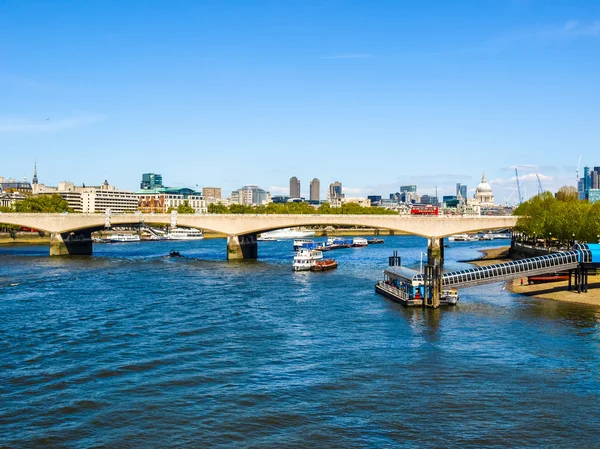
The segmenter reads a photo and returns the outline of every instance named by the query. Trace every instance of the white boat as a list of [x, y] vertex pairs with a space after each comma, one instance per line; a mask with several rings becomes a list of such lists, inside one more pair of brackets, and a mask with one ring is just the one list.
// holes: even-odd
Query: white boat
[[467, 234], [458, 234], [448, 237], [448, 241], [463, 242], [477, 240], [479, 238], [475, 238]]
[[183, 228], [175, 227], [177, 228], [172, 228], [169, 232], [165, 234], [163, 238], [169, 240], [199, 240], [204, 238], [202, 231], [197, 229], [189, 228]]
[[312, 250], [300, 249], [295, 256], [293, 262], [292, 266], [294, 271], [306, 271], [310, 270], [313, 265], [318, 261], [323, 260], [323, 255], [321, 251], [316, 250]]
[[261, 236], [264, 237], [271, 237], [277, 239], [289, 239], [304, 238], [313, 237], [316, 233], [313, 231], [296, 229], [286, 228], [285, 229], [281, 229], [262, 233]]
[[358, 237], [354, 237], [352, 241], [352, 246], [355, 247], [361, 247], [368, 246], [368, 242], [367, 239]]
[[448, 290], [442, 290], [441, 296], [440, 300], [446, 300], [449, 305], [454, 305], [458, 302], [459, 298], [459, 295], [457, 289], [450, 289]]
[[257, 241], [277, 241], [277, 239], [273, 237], [266, 235], [265, 235], [262, 234], [257, 237]]
[[112, 235], [107, 237], [106, 240], [112, 242], [139, 242], [140, 240], [140, 236], [136, 234], [114, 234]]

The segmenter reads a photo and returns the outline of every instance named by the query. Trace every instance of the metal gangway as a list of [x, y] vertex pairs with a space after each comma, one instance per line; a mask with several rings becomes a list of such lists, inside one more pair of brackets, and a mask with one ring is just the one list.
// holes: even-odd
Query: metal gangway
[[588, 264], [593, 262], [591, 245], [595, 247], [599, 245], [576, 244], [571, 251], [558, 252], [535, 257], [457, 271], [446, 272], [441, 275], [442, 288], [448, 288], [467, 287], [509, 280], [517, 278], [575, 269], [580, 264]]

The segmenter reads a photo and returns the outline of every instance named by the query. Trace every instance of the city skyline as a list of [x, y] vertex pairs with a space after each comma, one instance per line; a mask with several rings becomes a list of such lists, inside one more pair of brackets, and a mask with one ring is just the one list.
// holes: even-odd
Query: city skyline
[[101, 4], [62, 1], [49, 4], [9, 0], [0, 4], [0, 35], [4, 65], [0, 73], [0, 147], [7, 156], [2, 164], [2, 175], [31, 180], [33, 160], [37, 159], [40, 181], [55, 185], [61, 181], [101, 183], [105, 179], [123, 189], [135, 189], [138, 180], [131, 173], [159, 171], [182, 186], [220, 185], [226, 193], [252, 182], [276, 194], [285, 194], [290, 173], [304, 180], [301, 196], [309, 197], [308, 181], [316, 176], [325, 186], [340, 178], [348, 195], [360, 196], [395, 191], [400, 184], [417, 183], [421, 194], [452, 194], [458, 181], [469, 186], [471, 195], [483, 170], [501, 202], [515, 195], [514, 166], [519, 167], [525, 197], [536, 193], [537, 173], [548, 191], [575, 184], [578, 156], [589, 166], [600, 165], [595, 157], [598, 141], [594, 128], [600, 120], [597, 51], [600, 40], [600, 4], [594, 2], [544, 3], [511, 1], [486, 4], [485, 8], [436, 1], [427, 5], [394, 3], [318, 2], [300, 5], [262, 2], [224, 6], [183, 1], [156, 14], [141, 5], [109, 1]]

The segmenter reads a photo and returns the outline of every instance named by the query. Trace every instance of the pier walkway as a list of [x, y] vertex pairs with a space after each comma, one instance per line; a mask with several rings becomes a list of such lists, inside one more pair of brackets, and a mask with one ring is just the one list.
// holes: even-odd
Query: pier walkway
[[562, 271], [574, 270], [582, 266], [586, 267], [591, 264], [600, 262], [600, 245], [594, 244], [576, 244], [572, 250], [502, 263], [462, 270], [443, 273], [441, 277], [442, 288], [449, 287], [454, 288], [467, 287], [531, 276]]

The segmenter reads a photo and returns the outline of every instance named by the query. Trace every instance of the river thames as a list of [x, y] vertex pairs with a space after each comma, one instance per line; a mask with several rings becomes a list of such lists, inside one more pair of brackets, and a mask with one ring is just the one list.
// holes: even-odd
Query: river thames
[[[45, 246], [0, 247], [0, 447], [254, 447], [258, 448], [303, 447], [600, 447], [600, 308], [538, 300], [509, 293], [501, 283], [461, 290], [458, 306], [435, 310], [407, 309], [374, 293], [374, 285], [393, 250], [398, 249], [404, 264], [418, 268], [421, 251], [426, 251], [426, 240], [416, 237], [385, 237], [385, 244], [330, 252], [340, 263], [338, 270], [322, 273], [292, 272], [292, 241], [260, 242], [258, 261], [226, 262], [226, 241], [159, 242], [95, 245], [92, 257], [49, 257]], [[468, 266], [457, 261], [479, 257], [479, 248], [506, 245], [507, 241], [452, 243], [446, 251], [446, 269]], [[165, 257], [171, 249], [179, 250], [184, 258]]]

